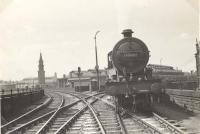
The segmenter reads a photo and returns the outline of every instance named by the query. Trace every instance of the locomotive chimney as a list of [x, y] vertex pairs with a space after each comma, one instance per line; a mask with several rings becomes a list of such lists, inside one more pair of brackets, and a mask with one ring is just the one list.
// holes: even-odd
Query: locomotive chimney
[[130, 29], [125, 29], [125, 31], [124, 29], [122, 33], [124, 36], [124, 38], [132, 37], [132, 35], [133, 31]]

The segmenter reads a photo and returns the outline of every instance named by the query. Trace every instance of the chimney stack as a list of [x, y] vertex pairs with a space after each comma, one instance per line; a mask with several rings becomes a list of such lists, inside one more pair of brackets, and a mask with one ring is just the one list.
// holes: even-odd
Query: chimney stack
[[133, 36], [132, 35], [133, 31], [130, 29], [125, 29], [125, 31], [124, 29], [122, 33], [124, 36], [124, 38], [128, 38]]

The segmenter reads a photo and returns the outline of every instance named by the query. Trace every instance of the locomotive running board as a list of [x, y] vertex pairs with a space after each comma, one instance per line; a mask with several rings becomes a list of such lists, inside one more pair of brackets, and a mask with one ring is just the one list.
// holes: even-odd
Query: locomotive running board
[[105, 89], [105, 93], [111, 95], [116, 96], [114, 95], [125, 94], [136, 94], [145, 93], [149, 93], [153, 90], [154, 90], [155, 86], [151, 86], [156, 83], [158, 84], [159, 83], [160, 85], [160, 80], [145, 80], [143, 81], [139, 81], [135, 82], [137, 81], [130, 82], [126, 83], [128, 82], [112, 82], [106, 83]]

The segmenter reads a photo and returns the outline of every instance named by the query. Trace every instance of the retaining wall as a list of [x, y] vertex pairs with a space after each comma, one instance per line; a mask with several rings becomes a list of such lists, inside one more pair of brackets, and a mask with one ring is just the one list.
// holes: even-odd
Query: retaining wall
[[21, 93], [6, 95], [1, 95], [1, 114], [5, 119], [9, 119], [10, 117], [15, 116], [18, 112], [22, 110], [26, 107], [32, 104], [36, 101], [40, 99], [44, 96], [44, 90], [41, 89], [39, 90], [28, 92]]
[[200, 112], [200, 91], [188, 90], [172, 89], [165, 89], [165, 93], [169, 95], [170, 99], [170, 101], [175, 103], [182, 107], [183, 107], [191, 111], [198, 112]]

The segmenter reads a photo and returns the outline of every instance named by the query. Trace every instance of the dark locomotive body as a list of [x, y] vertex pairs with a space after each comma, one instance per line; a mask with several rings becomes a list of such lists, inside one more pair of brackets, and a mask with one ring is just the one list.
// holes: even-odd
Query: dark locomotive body
[[124, 107], [131, 108], [134, 110], [148, 110], [150, 105], [150, 102], [152, 102], [152, 94], [159, 94], [161, 88], [160, 85], [160, 81], [158, 80], [152, 79], [152, 72], [151, 68], [147, 68], [147, 64], [149, 59], [149, 51], [147, 47], [144, 42], [137, 38], [132, 37], [132, 30], [128, 29], [121, 32], [124, 36], [124, 38], [119, 41], [114, 47], [112, 51], [108, 54], [108, 80], [106, 84], [106, 88], [105, 92], [110, 95], [114, 96], [116, 100], [117, 105], [121, 105]]

